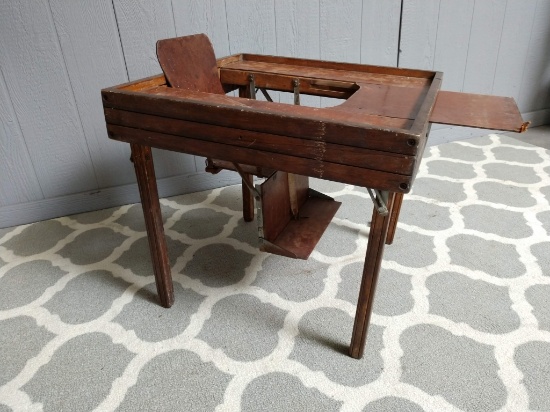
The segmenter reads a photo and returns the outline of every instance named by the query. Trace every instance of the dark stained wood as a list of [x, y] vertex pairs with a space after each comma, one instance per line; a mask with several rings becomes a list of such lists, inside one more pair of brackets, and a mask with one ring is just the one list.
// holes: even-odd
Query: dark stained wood
[[250, 174], [244, 174], [242, 177], [243, 182], [242, 183], [242, 188], [243, 210], [243, 218], [245, 222], [250, 222], [254, 220], [254, 196], [253, 192], [249, 189], [248, 185], [252, 186], [254, 183], [254, 176]]
[[[388, 191], [389, 216], [381, 216], [374, 208], [350, 351], [351, 357], [360, 358], [363, 354], [374, 296], [385, 244], [392, 244], [403, 197], [410, 189], [422, 158], [431, 122], [520, 131], [527, 128], [512, 99], [441, 92], [442, 73], [438, 72], [281, 57], [241, 54], [215, 60], [211, 44], [204, 34], [159, 42], [158, 52], [165, 74], [102, 90], [102, 96], [109, 138], [130, 143], [143, 206], [158, 292], [163, 306], [169, 307], [173, 301], [173, 293], [150, 147], [155, 147], [209, 157], [209, 171], [216, 173], [220, 168], [239, 169], [245, 182], [251, 182], [252, 174], [271, 176], [262, 187], [262, 249], [290, 257], [307, 258], [339, 206], [339, 202], [317, 196], [308, 186], [308, 176]], [[341, 98], [343, 103], [333, 108], [313, 108], [252, 100], [247, 92], [250, 74], [254, 74], [256, 86], [292, 92], [294, 80], [300, 80], [300, 93]], [[243, 215], [246, 221], [253, 218], [252, 192], [243, 184]], [[239, 99], [222, 93], [239, 88]]]
[[527, 128], [530, 122], [524, 122], [517, 106], [512, 98], [442, 91], [438, 95], [433, 112], [430, 117], [430, 122], [462, 126], [466, 126], [489, 129], [494, 129], [518, 132], [524, 132]]
[[290, 203], [288, 180], [287, 173], [278, 171], [263, 183], [260, 190], [261, 198], [262, 220], [261, 225], [263, 229], [263, 238], [273, 243], [285, 227], [292, 218]]
[[343, 110], [347, 111], [351, 110], [366, 114], [407, 119], [415, 119], [418, 112], [423, 102], [429, 86], [411, 87], [398, 87], [390, 85], [370, 84], [365, 84], [359, 83], [360, 89], [339, 106], [334, 107], [334, 110]]
[[[158, 94], [114, 91], [109, 89], [103, 91], [104, 108], [112, 108], [226, 127], [329, 142], [396, 153], [415, 155], [417, 150], [415, 143], [410, 144], [411, 135], [405, 130], [391, 127], [390, 123], [402, 124], [405, 128], [413, 122], [408, 119], [398, 119], [367, 115], [363, 116], [353, 113], [302, 106], [298, 108], [290, 105], [245, 99], [232, 98], [220, 95], [185, 91], [172, 88], [162, 88], [162, 92], [156, 88]], [[203, 100], [192, 99], [193, 92], [205, 96]]]
[[159, 40], [157, 43], [157, 55], [159, 63], [171, 87], [180, 88], [211, 93], [225, 94], [220, 81], [214, 51], [209, 39], [204, 33], [195, 35]]
[[388, 201], [388, 206], [390, 210], [390, 214], [385, 216], [380, 215], [375, 207], [373, 212], [367, 247], [366, 257], [360, 289], [355, 318], [352, 338], [349, 350], [349, 355], [354, 358], [360, 359], [363, 355], [374, 297], [377, 282], [383, 255], [394, 196], [391, 192]]
[[131, 144], [131, 158], [133, 162], [136, 174], [144, 216], [150, 250], [156, 285], [161, 305], [166, 308], [171, 307], [174, 301], [174, 296], [170, 265], [167, 252], [166, 241], [164, 236], [163, 223], [158, 195], [156, 179], [154, 170], [153, 159], [150, 147], [138, 144]]
[[[270, 113], [273, 121], [276, 115], [285, 116], [286, 121], [291, 121], [299, 116], [304, 122], [311, 119], [322, 121], [328, 124], [336, 122], [344, 124], [367, 126], [381, 126], [394, 129], [409, 128], [413, 123], [410, 119], [375, 115], [348, 110], [340, 110], [336, 111], [334, 107], [319, 108], [293, 105], [249, 99], [240, 99], [230, 96], [196, 92], [165, 87], [147, 89], [147, 96], [163, 96], [176, 98], [180, 101], [186, 101], [186, 99], [193, 99], [195, 103], [204, 104], [207, 111], [207, 105], [214, 104], [221, 110], [223, 106], [241, 111], [252, 111], [258, 114], [263, 113]], [[402, 129], [400, 133], [407, 132]]]
[[317, 244], [342, 203], [333, 200], [315, 197], [309, 197], [300, 209], [299, 219], [290, 219], [284, 229], [272, 243], [277, 247], [275, 248], [269, 248], [269, 246], [264, 246], [262, 250], [273, 253], [280, 254], [280, 251], [289, 251], [287, 255], [299, 259], [308, 259]]
[[396, 230], [402, 204], [404, 196], [402, 193], [396, 193], [394, 196], [393, 204], [391, 209], [390, 220], [388, 228], [388, 231], [386, 239], [386, 244], [390, 246], [393, 242]]
[[[300, 82], [300, 93], [304, 94], [345, 99], [349, 97], [357, 88], [356, 82], [349, 82], [325, 81], [317, 79], [297, 76], [289, 76], [278, 74], [255, 72], [255, 83], [257, 87], [280, 91], [293, 92], [293, 81], [297, 78]], [[248, 84], [249, 80], [249, 73], [241, 71], [220, 69], [220, 79], [223, 85], [229, 84], [236, 86], [242, 86]]]
[[[263, 234], [262, 243], [260, 248], [264, 251], [294, 258], [307, 259], [313, 250], [341, 204], [328, 197], [317, 197], [315, 193], [307, 189], [308, 181], [306, 177], [298, 175], [289, 178], [289, 174], [279, 171], [263, 183], [260, 190], [261, 198], [262, 221], [261, 226]], [[295, 214], [291, 211], [293, 190], [295, 194], [297, 210]]]
[[411, 176], [403, 175], [380, 171], [367, 169], [319, 160], [310, 159], [282, 154], [274, 154], [260, 150], [242, 147], [237, 147], [224, 144], [161, 133], [151, 132], [139, 129], [107, 124], [108, 135], [113, 139], [133, 143], [145, 143], [150, 146], [168, 150], [179, 151], [200, 156], [220, 157], [239, 164], [251, 164], [281, 170], [292, 173], [361, 186], [407, 193], [410, 188]]
[[[413, 124], [411, 128], [411, 132], [417, 135], [420, 139], [424, 140], [424, 145], [427, 137], [427, 132], [429, 125], [429, 119], [434, 107], [436, 99], [442, 83], [443, 73], [439, 72], [435, 72], [434, 76], [428, 90], [425, 95], [424, 99], [418, 111]], [[419, 154], [423, 154], [421, 150]]]
[[290, 173], [288, 173], [288, 186], [290, 201], [290, 207], [293, 218], [297, 218], [301, 207], [306, 202], [308, 198], [309, 188], [309, 179], [307, 176], [303, 176]]
[[120, 85], [115, 88], [109, 88], [104, 90], [112, 90], [141, 91], [149, 89], [155, 87], [162, 86], [166, 85], [166, 78], [161, 74], [133, 81]]
[[[165, 133], [221, 143], [229, 145], [261, 150], [268, 152], [285, 154], [313, 159], [320, 161], [326, 161], [377, 170], [406, 175], [412, 174], [415, 160], [414, 156], [397, 154], [330, 143], [320, 141], [255, 132], [246, 130], [223, 127], [156, 116], [145, 115], [134, 112], [106, 109], [105, 114], [108, 123], [130, 127], [138, 125], [145, 130]], [[216, 159], [214, 163], [221, 164]]]
[[401, 74], [389, 74], [381, 72], [358, 71], [334, 68], [326, 68], [283, 63], [273, 64], [272, 62], [243, 60], [235, 62], [229, 63], [220, 68], [220, 75], [225, 71], [231, 70], [242, 71], [252, 73], [269, 73], [287, 76], [294, 76], [302, 78], [310, 78], [349, 82], [355, 82], [381, 84], [390, 84], [410, 87], [412, 85], [416, 85], [423, 86], [430, 83], [430, 77], [426, 78], [405, 76]]

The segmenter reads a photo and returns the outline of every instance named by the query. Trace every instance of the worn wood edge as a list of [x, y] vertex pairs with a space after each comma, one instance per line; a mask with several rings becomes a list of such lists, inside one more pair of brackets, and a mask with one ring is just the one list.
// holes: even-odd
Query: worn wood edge
[[[262, 101], [254, 99], [230, 96], [221, 94], [209, 93], [160, 86], [140, 91], [147, 95], [164, 97], [168, 101], [179, 101], [203, 105], [205, 110], [214, 106], [219, 110], [232, 108], [236, 113], [245, 111], [262, 115], [273, 118], [277, 116], [286, 117], [286, 120], [299, 121], [316, 121], [328, 125], [355, 126], [367, 130], [382, 132], [389, 132], [408, 133], [409, 128], [402, 127], [403, 123], [412, 125], [413, 120], [406, 118], [361, 112], [354, 109], [346, 108], [341, 105], [323, 108], [304, 106], [298, 106], [286, 103]], [[215, 119], [208, 117], [207, 123], [214, 123]], [[250, 129], [250, 121], [245, 128]], [[217, 112], [213, 118], [217, 118]]]
[[443, 74], [442, 72], [436, 72], [432, 80], [432, 83], [428, 91], [424, 96], [424, 100], [417, 114], [411, 129], [411, 133], [416, 134], [420, 140], [424, 137], [429, 123], [429, 119], [435, 105], [436, 99], [441, 86]]
[[[367, 248], [359, 294], [354, 321], [351, 343], [349, 349], [349, 355], [354, 358], [359, 359], [363, 356], [375, 293], [385, 246], [390, 217], [380, 215], [374, 207], [371, 221], [372, 221], [368, 239]], [[393, 206], [394, 194], [391, 192], [388, 201], [388, 206], [391, 212]]]
[[386, 74], [388, 73], [377, 73], [366, 71], [341, 70], [329, 68], [311, 67], [286, 64], [271, 64], [264, 62], [242, 61], [227, 64], [219, 70], [222, 72], [230, 72], [232, 71], [243, 74], [254, 74], [255, 76], [266, 75], [275, 75], [299, 78], [313, 80], [351, 82], [357, 82], [377, 84], [391, 84], [397, 87], [401, 87], [424, 86], [431, 83], [431, 78]]
[[219, 69], [225, 65], [228, 64], [243, 60], [243, 55], [244, 54], [240, 53], [239, 54], [235, 54], [227, 56], [222, 57], [217, 59], [216, 62], [218, 69]]
[[147, 145], [153, 147], [202, 156], [222, 159], [234, 162], [271, 168], [297, 174], [382, 190], [407, 193], [410, 189], [411, 176], [400, 175], [392, 173], [320, 161], [281, 154], [274, 155], [263, 151], [247, 148], [236, 148], [228, 145], [167, 134], [146, 131], [139, 129], [107, 124], [108, 136], [114, 140]]
[[151, 76], [145, 78], [139, 79], [118, 85], [102, 89], [101, 92], [106, 93], [119, 90], [132, 91], [139, 91], [147, 89], [153, 87], [165, 85], [167, 84], [164, 74], [159, 74]]
[[436, 73], [426, 70], [391, 67], [353, 63], [349, 63], [326, 60], [322, 60], [301, 58], [280, 56], [266, 55], [247, 53], [243, 53], [241, 60], [245, 60], [281, 64], [290, 64], [307, 67], [316, 68], [322, 68], [338, 70], [366, 72], [369, 73], [395, 75], [406, 77], [410, 77], [431, 79]]
[[168, 255], [157, 185], [153, 161], [153, 155], [150, 147], [137, 144], [131, 144], [131, 156], [134, 166], [139, 189], [143, 214], [148, 237], [148, 241], [158, 297], [162, 307], [169, 308], [174, 304], [174, 296], [173, 283], [171, 273], [171, 268]]
[[[274, 103], [254, 101], [259, 108], [251, 108], [245, 105], [232, 106], [200, 101], [178, 97], [170, 98], [160, 95], [136, 91], [121, 91], [114, 88], [102, 90], [103, 104], [104, 108], [113, 108], [200, 122], [205, 123], [214, 123], [219, 126], [231, 127], [283, 135], [308, 138], [316, 140], [322, 139], [328, 142], [342, 143], [354, 146], [410, 155], [416, 155], [418, 137], [412, 134], [408, 130], [385, 127], [376, 127], [366, 124], [359, 124], [351, 121], [343, 122], [330, 121], [329, 111], [322, 113], [322, 118], [307, 117], [284, 113], [277, 113], [272, 110]], [[250, 127], [252, 119], [258, 120], [256, 126]], [[303, 132], [304, 128], [312, 129], [306, 136]], [[321, 110], [312, 108], [303, 107], [304, 109]], [[217, 112], [215, 116], [210, 115], [213, 111]]]
[[[105, 118], [108, 124], [130, 127], [138, 127], [144, 130], [227, 144], [231, 146], [251, 148], [273, 153], [278, 153], [348, 165], [404, 175], [411, 175], [414, 169], [415, 160], [414, 156], [319, 141], [245, 130], [236, 130], [232, 128], [144, 114], [115, 109], [105, 109]], [[274, 145], [275, 140], [278, 144]]]
[[[430, 117], [430, 122], [455, 126], [473, 127], [483, 129], [495, 130], [496, 129], [505, 131], [521, 133], [527, 130], [531, 122], [523, 120], [522, 115], [515, 101], [512, 97], [508, 97], [446, 91], [439, 91], [434, 108]], [[467, 121], [461, 119], [453, 118], [453, 110], [451, 113], [445, 112], [445, 104], [452, 100], [453, 96], [459, 96], [462, 100], [467, 98], [491, 100], [500, 102], [500, 106], [505, 110], [506, 115], [498, 119], [492, 118], [490, 119], [493, 123], [489, 124], [489, 118], [482, 122], [478, 122], [476, 118]]]
[[224, 85], [239, 86], [244, 86], [248, 84], [248, 79], [250, 74], [254, 74], [255, 83], [256, 87], [265, 88], [271, 90], [287, 92], [293, 92], [293, 80], [299, 80], [300, 94], [346, 99], [358, 88], [355, 82], [333, 81], [331, 85], [329, 80], [312, 78], [313, 77], [283, 75], [279, 74], [236, 70], [221, 68], [219, 70], [220, 80]]

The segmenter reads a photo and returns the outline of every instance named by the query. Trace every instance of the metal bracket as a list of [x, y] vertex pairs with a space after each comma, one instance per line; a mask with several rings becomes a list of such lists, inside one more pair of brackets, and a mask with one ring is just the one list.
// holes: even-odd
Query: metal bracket
[[294, 79], [292, 82], [293, 86], [294, 98], [294, 105], [300, 105], [300, 100], [299, 87], [300, 83], [299, 79]]
[[257, 188], [252, 185], [245, 177], [245, 173], [241, 168], [239, 164], [232, 162], [234, 163], [232, 163], [238, 173], [241, 177], [243, 182], [251, 192], [255, 193], [255, 198], [259, 199], [261, 195]]
[[255, 78], [253, 74], [249, 74], [248, 78], [249, 84], [249, 98], [255, 100], [256, 98], [256, 93]]
[[376, 196], [373, 193], [373, 189], [367, 188], [369, 194], [377, 210], [380, 215], [384, 216], [388, 215], [389, 211], [387, 207], [387, 203], [389, 195], [389, 192], [385, 191], [381, 191], [377, 189], [374, 189]]

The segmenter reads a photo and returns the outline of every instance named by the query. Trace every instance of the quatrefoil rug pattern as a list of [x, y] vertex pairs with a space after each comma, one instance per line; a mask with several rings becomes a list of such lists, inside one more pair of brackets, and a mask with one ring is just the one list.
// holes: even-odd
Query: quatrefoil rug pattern
[[354, 360], [345, 355], [351, 334], [372, 205], [365, 189], [315, 180], [313, 186], [344, 203], [308, 261], [291, 260], [257, 251], [256, 224], [242, 221], [239, 185], [161, 200], [177, 302], [169, 311], [158, 306], [140, 204], [136, 204], [0, 230], [0, 411], [338, 411], [494, 411], [550, 410], [550, 152], [503, 136], [489, 136], [428, 148], [412, 193], [406, 196], [394, 244], [386, 248], [364, 359]]

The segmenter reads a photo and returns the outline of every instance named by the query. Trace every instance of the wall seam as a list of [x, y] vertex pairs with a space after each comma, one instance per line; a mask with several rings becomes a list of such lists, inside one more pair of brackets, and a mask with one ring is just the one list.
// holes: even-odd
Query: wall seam
[[436, 32], [434, 42], [433, 56], [432, 61], [432, 65], [431, 69], [434, 70], [435, 62], [437, 47], [437, 43], [439, 26], [440, 18], [441, 4], [441, 0], [439, 0], [438, 7], [438, 14], [437, 19]]
[[89, 144], [84, 127], [81, 114], [75, 94], [73, 83], [67, 67], [66, 59], [60, 39], [58, 30], [53, 17], [50, 0], [47, 0], [48, 7], [49, 13], [49, 19], [54, 29], [57, 39], [57, 44], [62, 57], [65, 74], [70, 87], [76, 113], [78, 118], [80, 129], [82, 133], [87, 150], [87, 154], [92, 168], [96, 184], [96, 188], [99, 190], [100, 186], [97, 172], [91, 152]]
[[465, 81], [467, 70], [469, 58], [470, 47], [471, 41], [471, 37], [473, 25], [473, 21], [475, 12], [476, 0], [474, 0], [474, 3], [472, 9], [470, 26], [468, 42], [468, 49], [466, 53], [466, 62], [464, 68], [464, 72], [462, 78], [462, 83], [460, 91], [463, 92], [464, 90]]
[[119, 22], [118, 21], [118, 17], [114, 3], [114, 0], [111, 0], [111, 3], [115, 19], [115, 22], [117, 29], [118, 36], [123, 58], [126, 71], [127, 79], [127, 81], [130, 81], [130, 79], [128, 67], [124, 50], [124, 46], [122, 41]]
[[[523, 105], [523, 97], [525, 93], [524, 90], [524, 84], [526, 73], [526, 62], [524, 62], [522, 70], [522, 74], [520, 84], [520, 86], [517, 97], [517, 105]], [[531, 23], [531, 29], [527, 49], [526, 57], [528, 58], [532, 47], [533, 34], [536, 17], [539, 6], [539, 0], [537, 0], [535, 6], [535, 10], [533, 15], [533, 19]], [[528, 111], [534, 111], [529, 109], [524, 109]]]
[[404, 4], [404, 0], [400, 0], [400, 15], [398, 33], [397, 53], [396, 60], [396, 67], [400, 68], [400, 60], [401, 48], [402, 36], [403, 18]]
[[491, 89], [491, 93], [493, 93], [494, 89], [494, 85], [496, 76], [496, 73], [500, 56], [501, 47], [503, 34], [504, 24], [505, 26], [506, 17], [508, 9], [508, 0], [506, 0], [504, 14], [502, 21], [501, 29], [499, 39], [499, 43], [496, 60], [495, 66], [493, 72]]
[[363, 38], [363, 32], [364, 8], [364, 4], [366, 0], [362, 0], [361, 5], [361, 15], [360, 13], [361, 19], [360, 39], [359, 46], [359, 63], [363, 63], [363, 50], [362, 46]]
[[172, 19], [174, 28], [174, 32], [177, 38], [178, 35], [179, 36], [177, 29], [175, 18], [174, 8], [173, 1], [171, 0], [170, 3], [171, 7]]
[[232, 55], [229, 28], [227, 9], [227, 0], [224, 0], [225, 17], [227, 34], [228, 42], [228, 47], [229, 55]]
[[0, 64], [0, 75], [2, 79], [3, 84], [6, 86], [5, 89], [9, 99], [9, 103], [12, 109], [14, 115], [17, 122], [17, 126], [22, 136], [26, 151], [31, 163], [34, 176], [38, 185], [42, 199], [46, 199], [40, 180], [33, 161], [32, 160], [26, 139], [17, 113], [13, 104], [13, 100], [8, 87], [7, 88], [7, 83], [5, 77], [3, 73], [2, 67]]

